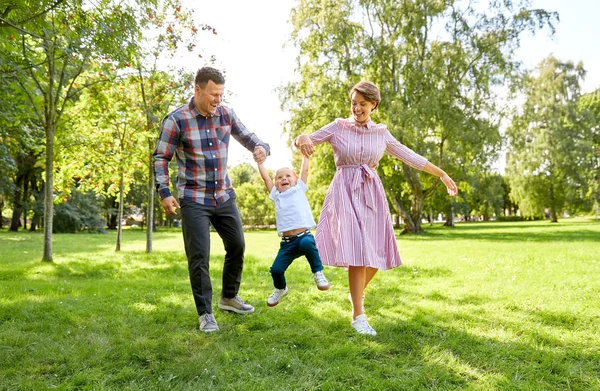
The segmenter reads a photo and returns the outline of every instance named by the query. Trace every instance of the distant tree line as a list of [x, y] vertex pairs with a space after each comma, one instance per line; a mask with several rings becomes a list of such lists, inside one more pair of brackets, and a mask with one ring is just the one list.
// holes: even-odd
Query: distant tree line
[[[580, 90], [585, 74], [583, 65], [548, 57], [532, 70], [524, 69], [514, 55], [523, 34], [547, 29], [553, 34], [558, 14], [528, 7], [527, 1], [453, 2], [422, 0], [383, 1], [300, 0], [291, 13], [292, 43], [298, 47], [297, 78], [279, 89], [282, 106], [290, 116], [284, 128], [289, 142], [300, 133], [309, 133], [340, 117], [349, 116], [348, 89], [360, 79], [372, 80], [381, 88], [383, 101], [372, 119], [385, 123], [397, 139], [443, 168], [458, 182], [460, 195], [449, 200], [438, 181], [386, 156], [378, 168], [392, 212], [401, 218], [404, 233], [422, 232], [422, 223], [442, 215], [446, 225], [452, 226], [457, 219], [559, 218], [563, 213], [593, 213], [600, 198], [600, 89], [584, 95]], [[106, 229], [118, 229], [117, 251], [120, 247], [121, 224], [129, 214], [147, 229], [147, 251], [152, 251], [152, 232], [156, 227], [173, 225], [177, 218], [164, 215], [155, 196], [150, 159], [163, 115], [190, 97], [194, 66], [182, 70], [176, 62], [183, 52], [202, 53], [196, 46], [198, 33], [216, 34], [209, 25], [195, 25], [191, 13], [175, 0], [136, 1], [125, 3], [113, 0], [87, 1], [14, 0], [0, 4], [0, 207], [9, 229], [44, 229], [43, 260], [52, 261], [52, 232], [100, 232]], [[255, 168], [248, 163], [229, 168], [245, 224], [267, 227], [275, 223], [273, 206]], [[312, 157], [308, 196], [316, 219], [335, 169], [331, 147], [321, 145]], [[507, 152], [504, 176], [494, 168], [503, 146]], [[300, 167], [297, 155], [292, 165]]]

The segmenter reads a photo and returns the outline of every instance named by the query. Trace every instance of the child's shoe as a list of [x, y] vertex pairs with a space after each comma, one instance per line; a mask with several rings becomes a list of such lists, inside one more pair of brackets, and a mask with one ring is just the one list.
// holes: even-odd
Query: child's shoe
[[278, 289], [276, 288], [272, 294], [271, 294], [267, 300], [267, 305], [270, 307], [276, 306], [288, 293], [288, 290], [286, 286], [284, 289]]
[[374, 336], [377, 334], [375, 330], [371, 327], [366, 318], [366, 315], [362, 314], [358, 316], [357, 315], [356, 319], [351, 322], [352, 327], [360, 334], [364, 334]]
[[314, 273], [314, 279], [317, 286], [319, 290], [327, 290], [330, 288], [330, 284], [324, 275], [322, 271], [317, 271], [319, 272]]

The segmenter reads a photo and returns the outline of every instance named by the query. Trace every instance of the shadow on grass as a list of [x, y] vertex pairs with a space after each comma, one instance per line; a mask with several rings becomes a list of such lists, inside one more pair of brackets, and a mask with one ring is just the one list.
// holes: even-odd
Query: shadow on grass
[[576, 228], [572, 225], [555, 225], [547, 227], [511, 224], [509, 225], [497, 224], [493, 226], [487, 226], [467, 227], [459, 226], [452, 228], [435, 228], [427, 230], [422, 234], [414, 235], [404, 235], [396, 234], [396, 238], [401, 241], [405, 240], [409, 241], [454, 240], [467, 240], [497, 242], [573, 242], [596, 242], [600, 241], [600, 228], [596, 230], [584, 228]]
[[[389, 345], [389, 355], [417, 355], [420, 361], [441, 363], [446, 371], [459, 370], [463, 377], [476, 381], [483, 373], [497, 378], [491, 387], [495, 389], [550, 389], [577, 389], [581, 390], [596, 389], [600, 380], [600, 352], [597, 348], [587, 349], [575, 349], [571, 342], [562, 336], [568, 332], [576, 332], [582, 327], [590, 327], [595, 322], [588, 317], [579, 317], [572, 314], [553, 311], [541, 311], [516, 308], [502, 312], [502, 317], [497, 317], [486, 310], [486, 306], [494, 305], [493, 299], [484, 295], [470, 295], [457, 299], [452, 299], [438, 292], [427, 295], [422, 299], [448, 305], [454, 308], [441, 306], [436, 310], [414, 304], [411, 299], [411, 293], [392, 287], [377, 289], [378, 297], [386, 299], [373, 302], [371, 310], [375, 315], [383, 310], [385, 314], [376, 326], [379, 333], [377, 339]], [[396, 314], [400, 321], [390, 321], [390, 311]], [[471, 325], [473, 332], [461, 325]], [[495, 337], [484, 337], [489, 333]]]
[[[426, 296], [426, 300], [476, 306], [472, 311], [428, 311], [420, 308], [413, 293], [401, 286], [376, 286], [378, 301], [366, 303], [379, 333], [375, 338], [359, 335], [349, 326], [349, 306], [344, 287], [333, 286], [329, 292], [318, 292], [304, 269], [290, 276], [290, 295], [276, 307], [268, 308], [264, 301], [269, 288], [261, 283], [269, 278], [255, 272], [250, 273], [242, 288], [244, 297], [255, 306], [256, 312], [248, 316], [214, 309], [221, 330], [213, 334], [199, 333], [184, 261], [172, 275], [164, 269], [141, 269], [130, 275], [102, 265], [71, 265], [70, 269], [58, 268], [63, 275], [60, 284], [38, 281], [31, 292], [5, 306], [0, 317], [2, 365], [11, 384], [24, 385], [25, 367], [46, 387], [103, 388], [126, 389], [135, 381], [136, 389], [243, 389], [256, 390], [277, 388], [286, 389], [432, 389], [450, 390], [486, 388], [494, 389], [591, 389], [596, 385], [600, 355], [566, 346], [563, 342], [530, 325], [540, 322], [552, 327], [572, 329], [567, 314], [539, 314], [522, 312], [512, 320], [493, 318], [484, 308], [493, 300], [483, 294], [451, 299], [436, 291]], [[445, 278], [451, 272], [443, 268], [414, 268], [399, 275], [405, 281], [413, 278], [412, 271], [426, 278]], [[506, 343], [494, 337], [485, 337], [481, 331], [500, 326], [518, 337]], [[476, 327], [475, 332], [452, 324], [459, 318]], [[342, 270], [330, 270], [331, 281], [346, 277]], [[218, 271], [213, 280], [213, 298], [219, 297]], [[401, 320], [390, 320], [384, 311], [393, 311]], [[108, 288], [106, 278], [113, 278]], [[223, 259], [215, 259], [215, 267]], [[518, 320], [525, 315], [528, 322]], [[145, 273], [146, 279], [136, 278]]]

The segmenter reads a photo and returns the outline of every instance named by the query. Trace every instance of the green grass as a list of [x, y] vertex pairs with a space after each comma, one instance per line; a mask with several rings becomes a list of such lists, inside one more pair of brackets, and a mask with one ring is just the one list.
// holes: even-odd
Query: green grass
[[[346, 273], [342, 268], [325, 268], [333, 287], [324, 293], [315, 288], [307, 262], [299, 258], [286, 273], [291, 294], [275, 308], [267, 308], [265, 300], [273, 289], [268, 269], [279, 246], [275, 231], [247, 231], [247, 255], [240, 294], [257, 309], [253, 315], [240, 315], [214, 310], [221, 331], [208, 335], [197, 331], [198, 323], [191, 295], [181, 233], [173, 230], [155, 233], [154, 254], [145, 254], [145, 232], [125, 230], [121, 253], [114, 253], [115, 235], [54, 235], [54, 264], [41, 263], [42, 234], [0, 231], [0, 390], [203, 390], [352, 390], [600, 390], [600, 224], [590, 219], [572, 219], [553, 224], [543, 221], [516, 223], [470, 223], [451, 229], [428, 227], [425, 235], [397, 237], [404, 266], [378, 274], [366, 293], [366, 310], [377, 337], [358, 336], [351, 328]], [[217, 235], [212, 237], [212, 274], [215, 300], [219, 293], [224, 251]]]

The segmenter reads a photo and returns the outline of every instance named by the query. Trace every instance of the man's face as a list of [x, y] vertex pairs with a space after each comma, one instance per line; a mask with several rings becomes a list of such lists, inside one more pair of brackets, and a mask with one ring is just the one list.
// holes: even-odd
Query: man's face
[[203, 88], [196, 84], [194, 90], [195, 93], [194, 100], [195, 105], [202, 115], [206, 116], [213, 115], [223, 99], [224, 85], [215, 83], [210, 79], [207, 84]]
[[282, 168], [276, 171], [275, 178], [275, 186], [279, 192], [283, 192], [287, 190], [296, 185], [297, 181], [297, 177], [293, 170], [286, 168]]

